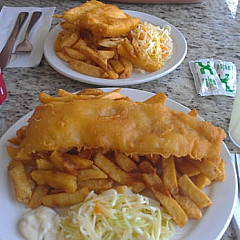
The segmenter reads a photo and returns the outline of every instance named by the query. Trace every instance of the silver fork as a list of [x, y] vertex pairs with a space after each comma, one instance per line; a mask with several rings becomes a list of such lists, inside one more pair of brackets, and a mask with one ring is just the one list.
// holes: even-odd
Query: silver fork
[[27, 29], [24, 38], [24, 39], [21, 43], [20, 42], [16, 48], [15, 53], [30, 53], [32, 50], [32, 44], [29, 42], [28, 37], [29, 39], [29, 34], [31, 30], [34, 25], [38, 20], [42, 14], [42, 12], [38, 11], [37, 11], [33, 13]]

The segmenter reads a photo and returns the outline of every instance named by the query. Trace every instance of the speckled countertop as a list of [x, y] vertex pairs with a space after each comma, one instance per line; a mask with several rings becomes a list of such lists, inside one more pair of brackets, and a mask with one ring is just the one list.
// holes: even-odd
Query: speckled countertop
[[[188, 48], [186, 57], [181, 65], [171, 73], [162, 78], [146, 83], [128, 86], [130, 88], [140, 89], [152, 92], [156, 92], [163, 91], [170, 98], [181, 103], [190, 108], [197, 108], [200, 115], [207, 120], [222, 128], [227, 132], [233, 101], [233, 97], [220, 96], [201, 97], [197, 96], [192, 76], [187, 63], [191, 60], [206, 58], [213, 58], [231, 61], [236, 63], [238, 73], [240, 69], [240, 11], [237, 0], [217, 0], [205, 1], [204, 0], [191, 4], [164, 4], [152, 5], [116, 3], [120, 8], [139, 11], [154, 15], [167, 21], [177, 27], [183, 34], [187, 40]], [[46, 91], [51, 94], [55, 94], [60, 87], [71, 92], [90, 87], [98, 87], [75, 81], [63, 76], [52, 69], [46, 60], [43, 58], [39, 66], [32, 68], [26, 68], [6, 69], [4, 73], [4, 77], [8, 93], [8, 98], [0, 107], [0, 136], [15, 122], [35, 107], [38, 103], [37, 96], [40, 91]], [[68, 8], [76, 6], [82, 1], [66, 0], [68, 1], [58, 0], [5, 0], [1, 0], [0, 5], [13, 6], [37, 6], [41, 7], [52, 6], [56, 7], [55, 13], [61, 13]], [[231, 223], [222, 238], [223, 240], [236, 239]], [[238, 151], [228, 138], [224, 141], [231, 151]], [[58, 22], [54, 19], [51, 26], [53, 26]]]

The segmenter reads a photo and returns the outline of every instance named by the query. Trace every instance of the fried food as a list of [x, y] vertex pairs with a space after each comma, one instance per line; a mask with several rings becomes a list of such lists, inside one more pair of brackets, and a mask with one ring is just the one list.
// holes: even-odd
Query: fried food
[[[158, 70], [162, 67], [163, 63], [155, 55], [161, 55], [161, 58], [165, 58], [165, 50], [172, 51], [165, 43], [155, 44], [153, 34], [152, 27], [147, 26], [140, 30], [138, 26], [142, 25], [139, 19], [128, 15], [121, 10], [117, 6], [110, 4], [105, 4], [95, 0], [90, 0], [78, 7], [71, 8], [63, 13], [63, 15], [55, 15], [55, 17], [65, 19], [60, 24], [62, 29], [59, 33], [54, 43], [54, 48], [57, 56], [62, 60], [68, 63], [72, 69], [80, 73], [98, 78], [119, 79], [129, 78], [130, 77], [134, 67], [151, 72]], [[159, 44], [158, 50], [151, 53], [150, 49]], [[159, 40], [160, 36], [154, 33]], [[142, 33], [135, 34], [138, 30]], [[164, 52], [160, 51], [164, 47]], [[172, 41], [169, 36], [169, 41]]]
[[79, 7], [73, 8], [67, 11], [63, 14], [63, 18], [67, 21], [76, 25], [81, 29], [86, 29], [91, 31], [96, 34], [106, 37], [115, 37], [123, 35], [128, 33], [132, 29], [136, 27], [139, 23], [139, 19], [130, 16], [126, 14], [121, 10], [117, 6], [108, 4], [104, 4], [95, 0], [91, 0], [83, 4]]
[[16, 199], [20, 202], [26, 203], [29, 207], [34, 208], [42, 204], [51, 207], [59, 207], [82, 202], [89, 191], [102, 192], [120, 185], [119, 189], [128, 186], [135, 193], [142, 192], [147, 188], [172, 217], [176, 224], [182, 227], [186, 224], [189, 218], [198, 219], [202, 217], [201, 208], [209, 207], [213, 201], [201, 189], [207, 185], [212, 184], [216, 181], [223, 181], [225, 176], [225, 168], [224, 161], [221, 157], [221, 145], [225, 135], [224, 131], [208, 122], [200, 121], [196, 118], [196, 110], [187, 113], [177, 112], [163, 105], [167, 97], [161, 92], [142, 102], [134, 102], [127, 97], [122, 95], [119, 89], [109, 92], [104, 92], [100, 89], [86, 89], [75, 94], [59, 89], [57, 98], [41, 92], [38, 97], [41, 102], [28, 122], [28, 126], [24, 126], [16, 132], [16, 136], [8, 141], [15, 146], [7, 146], [8, 153], [12, 160], [9, 165], [8, 172], [15, 188]]
[[27, 129], [27, 135], [19, 148], [27, 154], [43, 151], [51, 151], [86, 146], [90, 148], [96, 148], [101, 147], [107, 150], [118, 150], [128, 155], [135, 154], [145, 155], [150, 154], [159, 154], [166, 158], [172, 155], [177, 157], [188, 156], [193, 159], [208, 161], [217, 166], [221, 161], [221, 153], [222, 141], [226, 135], [222, 129], [214, 126], [209, 122], [200, 121], [196, 118], [183, 113], [172, 110], [162, 104], [136, 103], [124, 100], [100, 99], [93, 99], [89, 100], [79, 100], [63, 102], [54, 101], [48, 104], [39, 105], [30, 119]]

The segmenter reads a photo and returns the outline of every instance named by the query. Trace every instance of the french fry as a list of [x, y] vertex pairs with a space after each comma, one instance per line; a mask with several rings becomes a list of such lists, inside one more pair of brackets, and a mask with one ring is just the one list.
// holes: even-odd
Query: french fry
[[92, 161], [88, 159], [79, 157], [78, 155], [74, 155], [66, 153], [64, 154], [63, 155], [63, 156], [67, 161], [70, 165], [74, 165], [74, 168], [77, 169], [85, 169], [89, 168], [93, 165], [93, 161]]
[[162, 178], [163, 182], [166, 187], [170, 192], [171, 194], [175, 194], [178, 193], [178, 184], [175, 167], [173, 156], [172, 156], [168, 158], [162, 158], [162, 162], [161, 160], [162, 166]]
[[128, 172], [137, 171], [138, 169], [137, 165], [128, 157], [123, 153], [118, 151], [115, 151], [114, 153], [114, 157], [116, 162], [120, 168], [126, 172]]
[[45, 159], [41, 158], [37, 158], [39, 159], [36, 159], [36, 163], [37, 169], [44, 170], [49, 170], [54, 169], [54, 165], [49, 161]]
[[225, 179], [225, 163], [223, 159], [221, 159], [221, 161], [218, 167], [218, 168], [221, 172], [221, 175], [215, 179], [213, 180], [216, 181], [224, 181]]
[[70, 63], [69, 63], [72, 68], [77, 71], [84, 74], [99, 78], [101, 78], [104, 73], [104, 70], [102, 68], [95, 66], [92, 65], [84, 62], [83, 61], [73, 60], [74, 61], [70, 61]]
[[62, 60], [65, 62], [70, 62], [75, 60], [75, 59], [71, 57], [65, 52], [60, 50], [61, 51], [56, 51], [56, 55]]
[[131, 61], [130, 61], [126, 58], [121, 56], [119, 59], [123, 66], [124, 66], [124, 70], [123, 73], [120, 74], [119, 78], [121, 78], [121, 79], [130, 77], [133, 69], [133, 65], [132, 65]]
[[211, 183], [211, 180], [201, 173], [195, 176], [191, 177], [191, 179], [193, 182], [199, 189], [203, 189], [203, 188]]
[[124, 38], [124, 43], [123, 41], [124, 46], [128, 53], [132, 58], [136, 58], [135, 51], [134, 47], [133, 46], [130, 41], [126, 38]]
[[102, 94], [104, 92], [100, 89], [92, 88], [88, 88], [86, 89], [85, 89], [81, 91], [78, 92], [77, 95], [93, 95], [98, 96]]
[[87, 187], [90, 189], [88, 190], [94, 190], [96, 192], [101, 192], [108, 189], [112, 188], [113, 184], [113, 181], [109, 179], [91, 179], [85, 180], [83, 181], [78, 179], [78, 188]]
[[27, 175], [25, 168], [22, 162], [20, 161], [11, 161], [11, 162], [8, 167], [8, 174], [10, 177], [12, 181], [15, 192], [16, 199], [20, 202], [24, 203], [28, 203], [30, 199], [32, 194], [32, 190], [30, 180]]
[[160, 92], [154, 95], [155, 96], [148, 98], [150, 99], [145, 100], [144, 103], [151, 104], [157, 103], [164, 104], [166, 100], [166, 95], [164, 93]]
[[42, 185], [47, 185], [53, 188], [54, 188], [65, 191], [65, 192], [72, 193], [76, 191], [77, 187], [77, 180], [76, 176], [75, 176], [65, 173], [59, 171], [51, 170], [36, 170], [31, 172], [31, 176], [32, 178], [37, 184]]
[[74, 45], [77, 41], [79, 38], [78, 33], [76, 32], [71, 32], [70, 35], [68, 35], [64, 36], [60, 42], [60, 44], [59, 44], [61, 49], [63, 49], [63, 47], [70, 47]]
[[211, 162], [205, 159], [204, 159], [200, 161], [192, 161], [192, 162], [200, 171], [200, 172], [206, 176], [211, 180], [217, 179], [217, 178], [221, 176], [222, 173], [220, 169]]
[[119, 183], [123, 184], [127, 184], [130, 182], [131, 178], [127, 173], [122, 170], [117, 166], [110, 160], [100, 153], [99, 153], [95, 156], [94, 160], [94, 164], [107, 174], [110, 178]]
[[154, 166], [157, 166], [160, 162], [160, 156], [156, 154], [148, 154], [147, 156], [146, 154], [146, 159], [150, 161]]
[[99, 39], [98, 44], [101, 46], [108, 48], [117, 48], [118, 45], [123, 43], [124, 41], [124, 39], [122, 38], [104, 38], [100, 40]]
[[68, 155], [64, 155], [61, 153], [57, 151], [53, 151], [50, 156], [50, 160], [57, 170], [64, 172], [71, 173], [69, 174], [77, 175], [77, 171], [78, 167], [71, 161], [68, 158], [67, 160]]
[[99, 99], [116, 99], [114, 100], [119, 99], [125, 99], [125, 95], [124, 97], [120, 92], [121, 89], [115, 89], [114, 91], [110, 92], [105, 92], [98, 96], [96, 97]]
[[197, 175], [201, 172], [200, 171], [193, 163], [188, 161], [187, 159], [181, 158], [179, 159], [175, 158], [175, 165], [178, 170], [182, 173], [188, 175], [189, 177]]
[[60, 21], [60, 24], [63, 29], [77, 31], [78, 30], [78, 26], [74, 24], [70, 23], [66, 21], [62, 21], [61, 23]]
[[176, 200], [172, 198], [170, 194], [157, 174], [143, 174], [143, 178], [149, 188], [153, 194], [160, 203], [166, 210], [176, 223], [179, 227], [183, 227], [186, 223], [188, 220], [188, 216], [180, 206]]
[[187, 114], [194, 117], [197, 117], [198, 113], [196, 109], [194, 108]]
[[146, 189], [146, 184], [144, 182], [140, 181], [135, 181], [137, 182], [132, 182], [128, 184], [128, 188], [129, 186], [131, 190], [135, 193], [139, 193]]
[[156, 168], [154, 168], [150, 162], [146, 160], [142, 161], [138, 166], [139, 170], [143, 173], [149, 173], [147, 174], [154, 173], [152, 174], [156, 173]]
[[82, 202], [86, 197], [89, 193], [89, 189], [86, 187], [84, 187], [78, 190], [73, 193], [65, 193], [48, 194], [42, 197], [42, 204], [49, 207], [59, 207], [63, 206], [76, 204]]
[[187, 214], [188, 218], [193, 219], [200, 219], [202, 217], [202, 213], [201, 211], [195, 203], [189, 198], [188, 197], [178, 193], [177, 194], [173, 194], [174, 199], [176, 200], [185, 212]]
[[104, 173], [104, 172], [99, 169], [97, 169], [91, 168], [93, 169], [89, 169], [79, 170], [78, 172], [77, 179], [78, 181], [82, 181], [92, 179], [105, 179], [109, 177]]
[[42, 203], [41, 198], [49, 192], [49, 187], [41, 185], [38, 185], [34, 190], [34, 191], [30, 200], [28, 204], [29, 207], [31, 208], [35, 208], [39, 207]]
[[85, 60], [88, 58], [83, 54], [79, 51], [79, 50], [71, 48], [72, 47], [64, 47], [63, 49], [66, 54], [72, 59], [79, 60]]
[[108, 60], [113, 58], [115, 53], [113, 50], [98, 50], [98, 53], [102, 56]]
[[76, 48], [80, 51], [88, 58], [89, 58], [99, 66], [106, 71], [108, 70], [107, 59], [98, 53], [99, 52], [95, 50], [88, 47], [84, 41], [84, 40], [79, 39], [81, 40], [78, 41], [78, 45], [75, 45], [74, 48]]
[[211, 199], [196, 186], [186, 174], [184, 174], [178, 179], [179, 186], [182, 192], [195, 202], [198, 207], [201, 208], [207, 207], [211, 205], [212, 203]]
[[122, 63], [118, 60], [110, 59], [109, 61], [112, 67], [116, 73], [120, 74], [124, 71], [124, 67]]

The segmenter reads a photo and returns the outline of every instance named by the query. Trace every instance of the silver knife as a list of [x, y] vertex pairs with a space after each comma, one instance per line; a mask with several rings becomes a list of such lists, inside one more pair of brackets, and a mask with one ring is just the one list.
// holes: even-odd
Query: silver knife
[[16, 21], [13, 29], [10, 36], [7, 41], [5, 45], [0, 54], [0, 66], [2, 72], [6, 67], [10, 60], [12, 52], [13, 47], [19, 32], [28, 15], [28, 12], [20, 12]]

